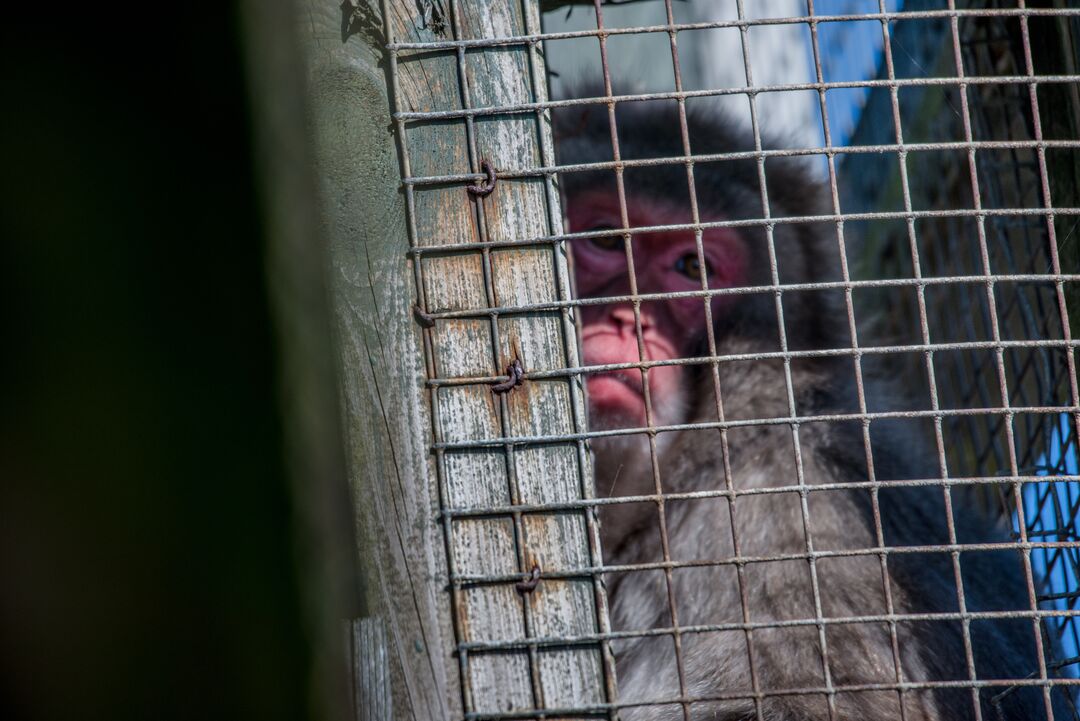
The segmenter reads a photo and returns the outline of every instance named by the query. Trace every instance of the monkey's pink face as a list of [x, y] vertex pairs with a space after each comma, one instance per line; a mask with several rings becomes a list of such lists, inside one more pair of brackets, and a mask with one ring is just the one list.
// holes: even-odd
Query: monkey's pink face
[[[640, 305], [641, 341], [640, 352], [633, 308], [630, 302], [582, 306], [584, 362], [588, 365], [632, 363], [690, 357], [699, 350], [706, 333], [705, 303], [700, 296], [644, 301]], [[713, 289], [740, 285], [745, 277], [747, 248], [738, 233], [730, 229], [709, 229], [702, 234], [703, 268], [692, 231], [635, 232], [630, 243], [638, 294], [700, 291], [706, 286]], [[616, 235], [576, 241], [573, 246], [577, 292], [583, 298], [631, 295], [630, 275], [623, 237]], [[639, 369], [595, 373], [588, 378], [590, 413], [604, 427], [626, 427], [645, 424], [644, 389]], [[567, 206], [570, 231], [576, 233], [623, 227], [617, 195], [607, 192], [595, 192], [571, 198]], [[649, 391], [655, 424], [675, 422], [684, 391], [684, 365], [662, 365], [649, 369]], [[689, 223], [689, 210], [663, 201], [628, 198], [628, 219], [631, 228]], [[710, 300], [714, 319], [730, 307], [733, 296], [719, 296]]]

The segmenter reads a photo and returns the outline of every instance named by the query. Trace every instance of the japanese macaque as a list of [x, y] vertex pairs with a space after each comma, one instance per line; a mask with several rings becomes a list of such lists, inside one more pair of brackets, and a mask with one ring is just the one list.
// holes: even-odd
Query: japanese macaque
[[[930, 420], [821, 420], [822, 416], [861, 413], [854, 355], [812, 352], [853, 347], [842, 288], [773, 291], [776, 279], [782, 285], [831, 282], [842, 278], [836, 223], [783, 220], [832, 215], [827, 193], [800, 160], [782, 157], [726, 159], [713, 156], [754, 150], [752, 139], [725, 120], [691, 113], [687, 119], [698, 220], [702, 223], [773, 218], [771, 239], [763, 222], [705, 228], [699, 246], [693, 229], [652, 229], [694, 222], [686, 162], [625, 167], [621, 191], [613, 168], [561, 174], [570, 232], [586, 235], [572, 242], [576, 290], [580, 298], [622, 298], [580, 307], [584, 361], [589, 366], [650, 363], [646, 366], [595, 372], [587, 378], [590, 430], [683, 428], [603, 436], [593, 440], [597, 495], [650, 497], [601, 507], [601, 536], [605, 566], [631, 568], [606, 574], [614, 631], [646, 634], [613, 642], [622, 719], [936, 721], [1044, 719], [1068, 717], [1061, 691], [1044, 692], [1037, 642], [1048, 659], [1052, 649], [1037, 637], [1023, 556], [1017, 550], [963, 550], [925, 547], [1009, 541], [1008, 530], [968, 505], [947, 503], [934, 444], [926, 442]], [[686, 157], [675, 104], [619, 104], [615, 122], [622, 160]], [[556, 114], [555, 130], [559, 165], [607, 162], [614, 160], [607, 107], [571, 106]], [[885, 389], [866, 375], [863, 398], [879, 410]], [[679, 293], [686, 295], [641, 300], [637, 309], [628, 296]], [[669, 363], [717, 355], [726, 360]], [[622, 229], [632, 229], [629, 258]], [[1025, 611], [1027, 617], [980, 614]], [[815, 418], [793, 428], [790, 417]], [[706, 298], [705, 289], [732, 289]], [[928, 478], [923, 485], [895, 482]]]

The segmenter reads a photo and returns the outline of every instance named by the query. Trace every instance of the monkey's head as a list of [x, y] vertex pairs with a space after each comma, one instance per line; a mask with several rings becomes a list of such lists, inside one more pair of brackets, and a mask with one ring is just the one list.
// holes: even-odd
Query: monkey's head
[[[677, 106], [655, 102], [618, 104], [616, 115], [621, 160], [673, 158], [674, 162], [626, 168], [623, 175], [625, 217], [614, 170], [568, 172], [560, 175], [570, 233], [597, 233], [572, 243], [576, 291], [581, 299], [722, 289], [765, 288], [712, 296], [707, 307], [701, 295], [641, 301], [636, 319], [633, 304], [625, 300], [581, 307], [584, 363], [594, 365], [693, 358], [707, 353], [709, 314], [718, 353], [780, 350], [770, 252], [764, 224], [704, 229], [700, 252], [692, 229], [633, 230], [693, 223], [690, 188]], [[687, 123], [694, 162], [691, 170], [701, 223], [765, 218], [759, 168], [752, 137], [725, 117], [688, 114]], [[839, 272], [836, 239], [827, 235], [827, 224], [774, 224], [775, 264], [781, 283], [831, 281]], [[594, 428], [638, 427], [646, 424], [644, 382], [638, 369], [597, 372], [588, 378], [590, 414]], [[556, 113], [555, 132], [559, 165], [609, 162], [614, 159], [607, 106], [572, 106]], [[769, 156], [763, 165], [771, 218], [827, 214], [822, 189], [799, 160]], [[705, 394], [698, 392], [700, 367], [679, 364], [654, 366], [647, 373], [654, 426], [691, 420], [697, 398]], [[784, 324], [789, 348], [832, 347], [836, 340], [834, 301], [821, 293], [785, 294]], [[746, 153], [733, 159], [707, 160], [708, 156]], [[629, 258], [622, 230], [632, 231]], [[636, 320], [640, 319], [642, 348], [638, 342]]]

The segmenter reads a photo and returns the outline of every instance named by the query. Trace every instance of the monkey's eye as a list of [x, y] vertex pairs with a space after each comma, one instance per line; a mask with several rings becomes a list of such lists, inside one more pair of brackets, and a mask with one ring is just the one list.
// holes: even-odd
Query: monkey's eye
[[[675, 267], [676, 271], [693, 280], [701, 281], [702, 277], [702, 267], [697, 254], [686, 254], [677, 261]], [[713, 274], [712, 270], [707, 261], [704, 269], [706, 276]]]
[[[591, 238], [590, 241], [593, 245], [603, 250], [608, 251], [623, 250], [624, 246], [623, 239], [618, 236], [607, 235]], [[590, 231], [606, 231], [614, 229], [614, 226], [608, 225], [602, 225], [590, 228]]]

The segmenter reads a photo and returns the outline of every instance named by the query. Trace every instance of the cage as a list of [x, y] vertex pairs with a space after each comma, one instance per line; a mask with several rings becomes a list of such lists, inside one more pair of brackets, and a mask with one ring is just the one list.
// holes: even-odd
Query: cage
[[[1076, 366], [1080, 204], [1080, 9], [1055, 1], [828, 0], [587, 0], [345, 0], [338, 9], [311, 3], [311, 88], [330, 238], [366, 609], [352, 631], [358, 718], [885, 719], [1078, 718], [1078, 440], [1080, 400]], [[596, 345], [598, 323], [616, 323], [623, 351]]]

